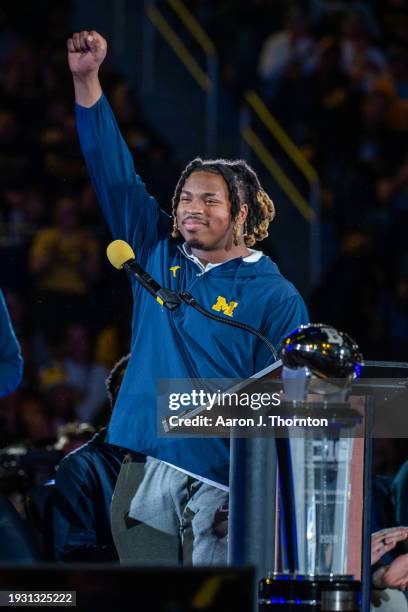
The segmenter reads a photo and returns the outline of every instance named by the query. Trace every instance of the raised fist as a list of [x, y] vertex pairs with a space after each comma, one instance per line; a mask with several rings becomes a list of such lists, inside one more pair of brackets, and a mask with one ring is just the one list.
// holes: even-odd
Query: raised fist
[[101, 64], [106, 56], [107, 48], [107, 42], [101, 35], [94, 31], [83, 31], [73, 34], [67, 41], [68, 58], [69, 68], [74, 75], [86, 75], [90, 73], [97, 73]]

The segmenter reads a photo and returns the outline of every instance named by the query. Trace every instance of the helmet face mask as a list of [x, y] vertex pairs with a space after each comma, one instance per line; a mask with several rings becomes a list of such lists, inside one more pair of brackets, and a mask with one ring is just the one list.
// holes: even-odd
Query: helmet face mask
[[344, 384], [350, 383], [359, 376], [360, 367], [363, 363], [363, 358], [356, 342], [345, 333], [337, 330], [330, 325], [322, 324], [309, 324], [301, 326], [289, 334], [283, 342], [280, 356], [284, 365], [290, 369], [307, 368], [315, 376], [321, 379], [336, 379], [339, 383], [344, 380]]

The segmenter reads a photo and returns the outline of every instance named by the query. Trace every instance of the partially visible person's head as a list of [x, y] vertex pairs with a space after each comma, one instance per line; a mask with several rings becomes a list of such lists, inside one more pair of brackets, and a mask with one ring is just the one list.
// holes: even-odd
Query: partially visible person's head
[[263, 240], [268, 234], [268, 227], [275, 214], [274, 204], [261, 186], [258, 177], [251, 167], [243, 160], [232, 161], [223, 159], [207, 160], [197, 158], [187, 165], [179, 180], [173, 197], [172, 206], [174, 221], [172, 236], [176, 238], [181, 235], [190, 247], [205, 250], [212, 250], [222, 248], [230, 248], [232, 244], [251, 246], [257, 241]]
[[113, 367], [108, 376], [105, 382], [106, 386], [107, 393], [110, 401], [111, 408], [113, 408], [125, 373], [130, 358], [130, 354], [127, 354], [120, 359]]

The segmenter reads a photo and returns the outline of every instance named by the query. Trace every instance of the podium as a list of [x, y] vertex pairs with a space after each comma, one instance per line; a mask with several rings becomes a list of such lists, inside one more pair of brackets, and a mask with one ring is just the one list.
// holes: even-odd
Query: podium
[[[289, 399], [281, 405], [281, 412], [302, 417], [308, 414], [328, 414], [329, 428], [312, 428], [300, 435], [278, 432], [275, 438], [243, 438], [231, 436], [229, 563], [233, 565], [254, 564], [259, 581], [258, 610], [307, 610], [365, 612], [369, 610], [370, 592], [372, 445], [372, 437], [405, 437], [408, 430], [408, 373], [407, 363], [367, 362], [359, 378], [347, 390], [330, 393], [318, 402], [313, 391], [307, 401]], [[255, 384], [267, 385], [269, 381], [286, 387], [281, 363], [257, 375], [256, 383], [248, 381], [248, 391]], [[302, 390], [301, 379], [291, 384], [295, 394]], [[375, 379], [377, 372], [390, 378]]]

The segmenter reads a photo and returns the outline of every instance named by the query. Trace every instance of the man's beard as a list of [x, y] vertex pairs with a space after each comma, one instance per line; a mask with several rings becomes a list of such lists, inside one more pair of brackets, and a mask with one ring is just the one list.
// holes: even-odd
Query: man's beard
[[197, 249], [205, 251], [208, 250], [212, 250], [212, 247], [203, 243], [197, 238], [193, 238], [187, 241], [186, 240], [186, 245], [191, 249]]

